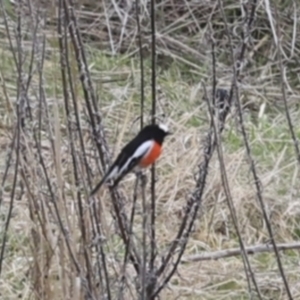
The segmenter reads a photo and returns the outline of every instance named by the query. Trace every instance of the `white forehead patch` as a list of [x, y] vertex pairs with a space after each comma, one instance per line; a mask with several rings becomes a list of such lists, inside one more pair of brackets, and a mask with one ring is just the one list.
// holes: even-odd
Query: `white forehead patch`
[[169, 132], [169, 130], [167, 126], [168, 125], [162, 124], [160, 124], [158, 125], [160, 129], [167, 133]]

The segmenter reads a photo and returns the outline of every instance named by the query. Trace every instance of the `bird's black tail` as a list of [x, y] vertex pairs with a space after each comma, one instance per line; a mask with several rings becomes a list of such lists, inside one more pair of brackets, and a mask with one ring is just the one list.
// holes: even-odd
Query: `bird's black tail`
[[105, 182], [106, 181], [106, 177], [108, 176], [105, 176], [94, 188], [90, 193], [90, 197], [94, 195], [95, 195], [95, 194]]

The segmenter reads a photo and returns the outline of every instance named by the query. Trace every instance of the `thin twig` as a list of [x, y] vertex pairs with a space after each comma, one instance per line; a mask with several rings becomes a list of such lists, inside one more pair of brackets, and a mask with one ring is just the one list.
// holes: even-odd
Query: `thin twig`
[[277, 49], [277, 56], [279, 64], [281, 81], [280, 87], [281, 86], [282, 97], [287, 121], [295, 149], [295, 153], [297, 158], [298, 163], [300, 164], [300, 160], [299, 139], [297, 139], [297, 138], [291, 118], [288, 105], [286, 94], [286, 79], [284, 75], [284, 68], [282, 59], [281, 46], [281, 35], [280, 20], [276, 4], [277, 3], [273, 3], [276, 17], [276, 31], [278, 38], [279, 39], [274, 39], [275, 45]]
[[233, 74], [233, 81], [232, 85], [236, 95], [236, 102], [238, 110], [239, 120], [240, 125], [242, 133], [244, 143], [246, 150], [247, 156], [249, 160], [251, 171], [256, 189], [256, 193], [258, 201], [261, 207], [263, 215], [265, 221], [272, 245], [273, 245], [276, 258], [281, 277], [282, 277], [286, 292], [287, 292], [289, 299], [293, 299], [290, 290], [285, 274], [279, 253], [277, 249], [272, 227], [270, 223], [269, 217], [267, 213], [262, 195], [261, 183], [257, 174], [256, 169], [252, 155], [251, 149], [248, 140], [246, 130], [244, 125], [242, 109], [240, 101], [238, 85], [238, 77], [242, 63], [242, 60], [236, 61], [234, 58], [234, 53], [232, 41], [231, 36], [229, 29], [226, 15], [224, 11], [223, 2], [220, 0], [218, 0], [223, 20], [224, 20], [225, 29], [229, 42], [230, 54], [232, 62]]
[[[60, 50], [60, 61], [62, 77], [62, 84], [64, 99], [65, 108], [67, 119], [68, 132], [69, 136], [69, 141], [71, 149], [71, 153], [73, 166], [73, 171], [75, 182], [76, 188], [80, 184], [77, 167], [73, 133], [72, 130], [70, 110], [69, 106], [69, 102], [68, 81], [67, 76], [69, 76], [69, 81], [71, 92], [72, 98], [74, 98], [74, 88], [72, 85], [72, 81], [70, 77], [70, 62], [68, 58], [68, 51], [67, 34], [66, 30], [67, 26], [64, 15], [63, 5], [62, 0], [59, 1], [58, 20], [58, 39]], [[80, 219], [80, 223], [79, 221], [82, 236], [82, 240], [84, 244], [88, 244], [86, 230], [86, 226], [84, 221], [83, 206], [80, 192], [77, 188], [77, 199], [79, 211]], [[86, 279], [90, 290], [92, 286], [91, 274], [92, 276], [92, 269], [90, 260], [87, 252], [87, 248], [83, 246], [83, 253], [85, 261], [86, 271], [87, 276]]]
[[[243, 255], [242, 250], [241, 248], [231, 248], [233, 249], [228, 249], [217, 251], [206, 253], [205, 253], [183, 257], [181, 262], [184, 263], [193, 262], [197, 262], [209, 260], [215, 260], [236, 256]], [[249, 255], [253, 255], [259, 253], [270, 252], [274, 252], [274, 249], [272, 245], [268, 244], [269, 245], [263, 245], [249, 246], [244, 248], [245, 252]], [[300, 249], [300, 245], [299, 241], [294, 243], [287, 243], [277, 244], [277, 247], [278, 251], [282, 251], [296, 249]]]
[[144, 125], [144, 101], [145, 97], [144, 84], [144, 65], [143, 52], [142, 39], [142, 35], [140, 21], [139, 17], [140, 9], [140, 5], [139, 0], [137, 0], [135, 1], [136, 13], [136, 18], [138, 34], [139, 54], [140, 58], [140, 62], [141, 82], [141, 89], [140, 108], [140, 128], [142, 129]]
[[[140, 182], [141, 182], [142, 204], [142, 209], [143, 213], [142, 220], [142, 260], [140, 275], [141, 275], [141, 299], [143, 300], [147, 300], [149, 299], [148, 292], [148, 287], [149, 283], [145, 280], [147, 280], [147, 226], [147, 212], [146, 195], [145, 191], [146, 185], [146, 176], [142, 173]], [[150, 291], [150, 296], [152, 292], [153, 291]]]
[[171, 258], [173, 257], [178, 246], [180, 246], [178, 254], [173, 264], [171, 269], [157, 288], [152, 296], [152, 300], [157, 296], [166, 285], [175, 273], [180, 262], [184, 252], [186, 248], [187, 243], [199, 210], [202, 203], [202, 198], [204, 190], [206, 183], [206, 179], [208, 174], [208, 170], [209, 164], [215, 149], [215, 143], [212, 137], [212, 125], [210, 125], [204, 144], [203, 151], [204, 157], [203, 161], [199, 165], [199, 172], [198, 177], [196, 181], [196, 186], [194, 191], [188, 199], [187, 204], [185, 208], [185, 214], [177, 234], [175, 238], [172, 242], [169, 250], [161, 265], [156, 272], [157, 276], [160, 276], [166, 269], [169, 265]]
[[130, 247], [132, 242], [133, 236], [133, 226], [135, 214], [136, 204], [137, 199], [138, 195], [138, 185], [140, 178], [140, 173], [137, 173], [134, 189], [133, 196], [133, 200], [130, 218], [129, 229], [129, 233], [127, 242], [125, 246], [124, 263], [123, 261], [121, 281], [118, 295], [119, 293], [118, 299], [122, 299], [123, 291], [124, 287], [124, 283], [126, 279], [126, 267], [128, 262], [128, 258], [130, 251]]
[[[207, 100], [208, 108], [213, 125], [217, 152], [220, 165], [220, 169], [222, 184], [226, 198], [227, 204], [229, 208], [235, 231], [238, 237], [239, 244], [242, 251], [242, 255], [243, 263], [248, 285], [250, 295], [252, 294], [251, 289], [251, 283], [248, 272], [249, 272], [259, 298], [262, 299], [262, 297], [258, 286], [249, 260], [246, 253], [244, 243], [241, 235], [237, 217], [235, 208], [234, 206], [230, 188], [229, 186], [227, 172], [225, 166], [223, 154], [222, 143], [220, 136], [219, 128], [224, 128], [223, 123], [219, 127], [219, 123], [223, 121], [219, 117], [219, 109], [215, 108], [217, 118], [215, 119], [213, 112], [213, 108], [211, 102], [208, 98], [206, 90], [204, 85], [204, 92], [206, 96]], [[212, 43], [212, 56], [213, 66], [215, 66], [215, 62], [214, 43]], [[212, 94], [212, 103], [215, 103], [217, 101], [214, 101], [216, 94]], [[215, 69], [213, 72], [213, 77], [215, 77]], [[212, 81], [216, 84], [216, 79]], [[215, 120], [217, 120], [217, 125], [215, 121]]]
[[[96, 94], [95, 93], [90, 76], [85, 51], [74, 10], [75, 10], [73, 0], [64, 0], [64, 4], [66, 16], [69, 22], [69, 30], [74, 47], [81, 82], [84, 94], [86, 106], [87, 108], [92, 129], [92, 133], [100, 158], [101, 162], [104, 167], [108, 165], [108, 160], [107, 145], [102, 124], [101, 123], [102, 117], [97, 108]], [[110, 194], [112, 199], [112, 203], [116, 214], [121, 236], [125, 245], [128, 241], [129, 223], [126, 215], [121, 207], [123, 202], [117, 190], [110, 186]], [[139, 272], [138, 262], [140, 259], [137, 255], [137, 251], [133, 251], [129, 256], [137, 273]], [[94, 218], [97, 219], [96, 212], [94, 209]], [[97, 226], [99, 226], [98, 222]], [[94, 207], [94, 200], [93, 205]]]
[[[155, 21], [156, 23], [155, 16], [155, 0], [151, 0], [151, 40], [151, 46], [152, 44], [151, 51], [152, 65], [151, 69], [152, 73], [151, 79], [152, 95], [152, 111], [151, 109], [152, 124], [156, 123], [155, 122], [156, 112], [156, 32]], [[150, 229], [151, 233], [150, 238], [150, 251], [151, 251], [150, 255], [149, 272], [152, 273], [154, 268], [154, 264], [156, 248], [155, 216], [156, 212], [156, 206], [155, 183], [156, 179], [155, 172], [155, 163], [151, 169], [151, 208]]]

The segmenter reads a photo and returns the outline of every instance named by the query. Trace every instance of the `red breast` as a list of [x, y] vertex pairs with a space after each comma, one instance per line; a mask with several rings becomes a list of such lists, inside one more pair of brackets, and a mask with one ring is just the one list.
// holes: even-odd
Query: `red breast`
[[143, 168], [145, 168], [153, 164], [159, 157], [162, 151], [162, 149], [161, 145], [156, 142], [154, 142], [154, 144], [152, 148], [148, 154], [139, 162], [139, 166]]

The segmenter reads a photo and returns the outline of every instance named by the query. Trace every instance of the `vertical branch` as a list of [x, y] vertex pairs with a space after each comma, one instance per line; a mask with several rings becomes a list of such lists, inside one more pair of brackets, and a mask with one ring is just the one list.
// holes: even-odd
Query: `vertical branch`
[[[2, 271], [2, 265], [6, 246], [7, 234], [11, 219], [13, 210], [18, 176], [20, 159], [21, 141], [20, 143], [22, 127], [24, 126], [25, 118], [24, 110], [25, 100], [25, 95], [23, 87], [23, 62], [22, 39], [22, 27], [21, 4], [18, 5], [17, 20], [17, 30], [16, 34], [17, 50], [17, 55], [13, 49], [10, 35], [9, 38], [11, 49], [14, 54], [18, 77], [17, 82], [16, 111], [16, 117], [17, 117], [15, 129], [16, 133], [16, 143], [15, 143], [16, 159], [14, 172], [12, 189], [10, 198], [9, 207], [4, 227], [0, 255], [0, 275]], [[9, 33], [8, 25], [6, 28]], [[4, 15], [5, 20], [7, 15]], [[2, 8], [3, 4], [1, 0]]]
[[128, 257], [130, 253], [130, 247], [132, 242], [133, 236], [133, 225], [135, 213], [137, 197], [138, 188], [139, 178], [138, 173], [137, 176], [135, 183], [133, 195], [133, 201], [130, 218], [129, 223], [129, 228], [128, 239], [125, 248], [124, 260], [122, 270], [122, 275], [120, 287], [119, 292], [119, 298], [121, 298], [124, 286], [124, 282], [126, 278], [125, 271], [126, 273], [126, 268], [128, 261]]
[[[14, 174], [11, 195], [10, 197], [9, 208], [6, 219], [3, 232], [0, 256], [0, 276], [2, 272], [2, 266], [4, 258], [5, 249], [6, 245], [7, 233], [12, 215], [12, 212], [14, 205], [15, 194], [17, 182], [19, 164], [20, 150], [20, 119], [19, 104], [17, 104], [17, 122], [16, 129], [15, 129], [17, 133], [16, 136], [16, 158]], [[21, 100], [17, 100], [18, 102]]]
[[[238, 112], [240, 125], [247, 156], [249, 160], [251, 171], [256, 189], [256, 194], [258, 201], [260, 205], [270, 238], [275, 254], [279, 271], [281, 276], [289, 299], [293, 299], [285, 273], [283, 267], [278, 249], [276, 243], [274, 236], [272, 227], [266, 210], [264, 201], [262, 195], [262, 189], [260, 180], [257, 174], [255, 164], [252, 156], [252, 152], [249, 144], [247, 135], [244, 123], [242, 109], [239, 96], [238, 79], [242, 63], [242, 57], [237, 61], [235, 60], [234, 55], [233, 45], [230, 32], [228, 26], [227, 18], [224, 11], [223, 2], [219, 0], [218, 1], [225, 27], [225, 31], [228, 38], [233, 71], [232, 93], [234, 88], [236, 96], [236, 101]], [[246, 42], [244, 36], [244, 45]], [[255, 7], [252, 9], [255, 10]]]
[[196, 186], [194, 191], [188, 199], [187, 204], [185, 208], [185, 213], [184, 217], [177, 234], [175, 238], [172, 242], [169, 250], [161, 265], [156, 272], [157, 276], [160, 276], [167, 268], [169, 264], [171, 259], [175, 254], [178, 246], [179, 248], [179, 252], [173, 264], [171, 269], [154, 292], [151, 299], [155, 299], [162, 290], [170, 280], [176, 271], [186, 247], [188, 240], [198, 213], [200, 207], [202, 203], [202, 198], [204, 190], [206, 183], [206, 179], [208, 174], [208, 170], [209, 164], [215, 149], [215, 143], [212, 136], [212, 129], [210, 124], [204, 143], [203, 152], [204, 156], [203, 161], [199, 164], [199, 168], [198, 177], [196, 181]]
[[[69, 140], [71, 150], [71, 154], [73, 166], [73, 172], [75, 180], [75, 185], [79, 187], [79, 179], [77, 167], [76, 157], [74, 146], [74, 139], [71, 126], [71, 118], [69, 104], [68, 82], [67, 79], [67, 71], [66, 69], [69, 65], [67, 49], [67, 38], [65, 30], [66, 27], [63, 9], [62, 0], [59, 1], [58, 20], [58, 38], [60, 53], [60, 62], [61, 70], [62, 86], [64, 98], [65, 112], [66, 112]], [[87, 244], [86, 229], [83, 212], [83, 207], [80, 192], [77, 188], [77, 199], [79, 211], [79, 224], [80, 226], [83, 244], [85, 245]], [[92, 273], [90, 260], [88, 255], [86, 247], [83, 247], [83, 253], [85, 261], [87, 278], [86, 278], [89, 289], [92, 287], [92, 282], [91, 277]], [[73, 89], [71, 85], [71, 91]]]
[[[103, 127], [101, 123], [102, 119], [102, 116], [97, 107], [97, 99], [88, 67], [84, 44], [81, 36], [75, 11], [74, 0], [63, 0], [64, 8], [68, 24], [69, 31], [75, 54], [77, 66], [79, 74], [85, 102], [88, 113], [89, 121], [91, 125], [92, 137], [95, 142], [100, 158], [101, 163], [104, 169], [109, 165], [109, 156], [108, 149]], [[119, 190], [109, 187], [113, 207], [116, 217], [119, 229], [119, 233], [125, 246], [128, 242], [129, 238], [129, 222], [126, 214], [122, 206], [123, 200], [118, 191]], [[129, 250], [129, 258], [137, 274], [139, 274], [140, 257], [131, 242], [131, 246]], [[97, 232], [97, 237], [101, 237], [100, 221], [96, 210], [98, 202], [91, 198], [93, 210], [93, 218], [95, 221]]]
[[[156, 39], [155, 16], [155, 0], [151, 0], [151, 24], [152, 46], [152, 76], [151, 80], [152, 92], [152, 112], [151, 110], [152, 124], [156, 123], [155, 122], [156, 108]], [[151, 249], [149, 269], [151, 274], [155, 265], [154, 264], [156, 247], [155, 218], [156, 211], [155, 196], [155, 164], [152, 165], [151, 172], [151, 202], [150, 233], [150, 249]]]
[[[204, 91], [208, 106], [208, 108], [213, 126], [216, 145], [220, 166], [220, 170], [223, 188], [224, 188], [224, 192], [226, 196], [226, 200], [228, 205], [235, 230], [237, 234], [242, 254], [242, 258], [249, 291], [250, 296], [252, 294], [251, 289], [251, 284], [248, 272], [249, 272], [256, 291], [260, 299], [262, 299], [260, 291], [258, 286], [249, 260], [240, 231], [236, 214], [236, 211], [233, 202], [230, 189], [229, 187], [227, 174], [224, 162], [222, 147], [219, 128], [223, 128], [223, 126], [221, 127], [216, 124], [213, 112], [213, 108], [211, 102], [208, 98], [206, 90], [204, 85]], [[215, 66], [214, 50], [214, 46], [212, 46], [213, 64]], [[217, 123], [222, 120], [217, 119]], [[215, 73], [213, 73], [213, 77], [215, 77]], [[219, 113], [217, 110], [217, 116]]]
[[6, 159], [5, 167], [4, 172], [1, 183], [0, 201], [0, 210], [3, 200], [3, 192], [4, 186], [8, 176], [8, 173], [12, 163], [13, 154], [14, 146], [15, 148], [16, 136], [17, 132], [15, 129], [14, 131], [10, 147], [9, 148]]
[[[141, 180], [142, 204], [143, 209], [142, 224], [142, 255], [141, 276], [141, 299], [145, 300], [149, 300], [148, 290], [150, 282], [147, 282], [147, 236], [146, 232], [147, 226], [147, 211], [146, 196], [145, 192], [146, 184], [146, 177], [142, 175], [141, 176]], [[150, 296], [152, 293], [151, 291]]]
[[[81, 232], [84, 245], [88, 243], [87, 219], [90, 219], [92, 225], [91, 228], [95, 241], [95, 246], [97, 254], [96, 259], [97, 268], [100, 282], [99, 286], [101, 287], [103, 291], [102, 295], [106, 294], [108, 299], [111, 299], [111, 292], [105, 252], [103, 248], [103, 230], [101, 226], [101, 221], [98, 216], [97, 211], [97, 202], [93, 201], [92, 205], [92, 209], [89, 210], [90, 218], [88, 218], [84, 212], [84, 206], [81, 193], [77, 189], [77, 200], [79, 212]], [[86, 170], [88, 185], [91, 186], [91, 178], [88, 165], [86, 151], [83, 139], [77, 102], [74, 84], [72, 78], [73, 78], [70, 66], [70, 62], [67, 39], [67, 24], [65, 23], [63, 27], [64, 29], [64, 37], [63, 44], [61, 45], [64, 50], [64, 60], [61, 65], [66, 64], [68, 79], [74, 111], [76, 123], [76, 127], [78, 130], [79, 141], [85, 170]], [[76, 158], [75, 159], [76, 154], [73, 142], [73, 138], [71, 122], [71, 117], [68, 105], [68, 94], [66, 89], [65, 91], [65, 106], [67, 114], [70, 139], [74, 173], [76, 186], [79, 186], [80, 183], [78, 171], [79, 167]], [[89, 284], [92, 284], [92, 273], [91, 259], [87, 251], [87, 247], [83, 246], [85, 259], [87, 270], [87, 279]], [[65, 78], [64, 84], [67, 88], [67, 83]], [[61, 7], [63, 7], [62, 0], [61, 1]], [[66, 77], [66, 74], [63, 75]]]
[[294, 145], [295, 149], [295, 153], [299, 164], [300, 164], [300, 158], [299, 141], [295, 133], [294, 128], [289, 111], [286, 94], [286, 82], [284, 74], [284, 70], [282, 58], [281, 47], [281, 34], [280, 21], [276, 3], [273, 3], [276, 17], [276, 28], [278, 39], [274, 39], [275, 44], [277, 49], [277, 57], [279, 62], [280, 74], [281, 82], [280, 87], [281, 85], [281, 91], [284, 105], [286, 117], [289, 129]]
[[[146, 299], [146, 289], [147, 259], [147, 237], [146, 233], [147, 225], [147, 209], [145, 191], [146, 184], [146, 180], [143, 175], [143, 174], [139, 172], [136, 178], [136, 189], [138, 185], [139, 178], [141, 182], [142, 200], [143, 218], [142, 225], [142, 264], [140, 265], [141, 285], [141, 293], [142, 299]], [[143, 56], [142, 39], [142, 35], [140, 21], [139, 17], [140, 9], [140, 4], [138, 0], [135, 1], [136, 9], [136, 18], [138, 33], [138, 38], [140, 61], [141, 83], [140, 116], [140, 128], [142, 129], [144, 125], [144, 65]], [[136, 197], [134, 197], [133, 208], [132, 206], [131, 222], [130, 226], [132, 231], [136, 200]], [[153, 115], [153, 107], [152, 109], [152, 117]], [[134, 190], [137, 192], [137, 189]]]
[[[217, 150], [220, 166], [220, 170], [222, 183], [226, 197], [227, 202], [233, 222], [234, 227], [237, 234], [240, 246], [242, 253], [243, 264], [247, 281], [249, 293], [251, 294], [251, 284], [248, 272], [249, 271], [251, 278], [257, 293], [261, 300], [261, 294], [254, 275], [247, 253], [246, 254], [244, 243], [240, 231], [238, 221], [229, 186], [228, 179], [223, 156], [223, 153], [220, 135], [224, 127], [224, 124], [227, 113], [226, 108], [230, 109], [228, 104], [226, 107], [226, 99], [222, 99], [222, 92], [220, 89], [216, 94], [216, 87], [217, 83], [216, 76], [216, 66], [215, 47], [215, 43], [211, 35], [212, 56], [213, 90], [211, 101], [208, 98], [205, 86], [203, 86], [204, 90], [204, 94], [208, 105], [208, 109], [213, 127]], [[215, 121], [215, 120], [217, 120], [217, 126]]]
[[[49, 225], [48, 213], [44, 208], [49, 204], [44, 202], [46, 197], [41, 197], [38, 193], [39, 188], [37, 191], [37, 196], [34, 192], [34, 186], [32, 194], [30, 191], [30, 185], [26, 177], [25, 182], [27, 189], [27, 194], [32, 195], [29, 199], [30, 218], [33, 223], [38, 223], [40, 227], [40, 230], [32, 229], [31, 233], [33, 238], [33, 246], [34, 250], [33, 254], [35, 257], [32, 273], [33, 287], [35, 291], [38, 295], [43, 295], [45, 289], [49, 288], [49, 284], [46, 279], [49, 275], [51, 258], [54, 252], [49, 232], [47, 228]], [[42, 129], [44, 122], [43, 103], [45, 103], [44, 76], [44, 69], [46, 46], [46, 42], [45, 35], [43, 35], [38, 53], [39, 57], [36, 62], [37, 67], [38, 79], [37, 102], [38, 100], [37, 111], [37, 125], [33, 127], [32, 136], [37, 149], [42, 149], [42, 135], [43, 129]], [[39, 252], [45, 252], [45, 262], [39, 256]], [[36, 161], [38, 161], [40, 165], [40, 158], [36, 150], [35, 157]], [[40, 240], [45, 239], [46, 245]], [[36, 168], [39, 170], [40, 166]], [[45, 269], [42, 272], [41, 269]]]
[[139, 15], [140, 13], [140, 5], [139, 0], [137, 0], [135, 1], [136, 11], [136, 18], [138, 34], [138, 41], [139, 49], [140, 61], [141, 83], [140, 81], [141, 87], [141, 91], [140, 110], [140, 128], [142, 129], [144, 125], [144, 98], [145, 100], [144, 91], [144, 65], [143, 52], [142, 39], [142, 35], [140, 21]]

